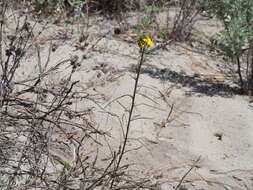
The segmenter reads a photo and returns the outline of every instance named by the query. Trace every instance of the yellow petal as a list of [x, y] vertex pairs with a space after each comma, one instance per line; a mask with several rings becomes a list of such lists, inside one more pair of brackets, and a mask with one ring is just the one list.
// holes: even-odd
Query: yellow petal
[[143, 39], [146, 43], [148, 47], [150, 47], [154, 46], [154, 44], [152, 40], [150, 39], [152, 38], [147, 37]]
[[137, 40], [138, 46], [139, 44], [140, 49], [142, 49], [154, 46], [155, 45], [150, 37], [144, 36], [142, 37], [141, 37]]

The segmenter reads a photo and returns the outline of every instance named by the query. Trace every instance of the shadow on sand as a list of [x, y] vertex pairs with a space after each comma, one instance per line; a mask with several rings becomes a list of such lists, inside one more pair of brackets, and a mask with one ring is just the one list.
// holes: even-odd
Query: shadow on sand
[[[221, 82], [211, 81], [207, 79], [202, 79], [198, 77], [200, 76], [190, 76], [180, 72], [180, 73], [173, 71], [169, 69], [155, 69], [147, 67], [148, 68], [142, 68], [141, 73], [148, 74], [150, 77], [166, 81], [169, 81], [173, 83], [181, 84], [182, 86], [191, 88], [189, 95], [193, 93], [197, 93], [202, 94], [209, 96], [214, 96], [231, 97], [236, 94], [241, 94], [241, 91], [239, 87], [233, 87], [230, 85], [223, 82]], [[133, 68], [129, 70], [132, 72], [136, 72]]]

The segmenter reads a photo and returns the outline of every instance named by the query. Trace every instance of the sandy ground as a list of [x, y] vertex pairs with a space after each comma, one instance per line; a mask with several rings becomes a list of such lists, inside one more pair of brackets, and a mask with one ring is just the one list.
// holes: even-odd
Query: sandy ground
[[[253, 111], [248, 97], [237, 94], [235, 86], [225, 74], [224, 63], [221, 58], [200, 54], [186, 49], [187, 45], [173, 43], [166, 48], [158, 50], [151, 54], [145, 56], [145, 62], [140, 79], [134, 114], [134, 120], [131, 124], [130, 135], [127, 147], [128, 152], [123, 159], [123, 163], [131, 163], [129, 171], [160, 183], [162, 189], [166, 190], [175, 187], [183, 176], [195, 163], [196, 167], [187, 175], [181, 189], [198, 190], [205, 189], [212, 190], [233, 189], [237, 190], [244, 189], [253, 189], [253, 164], [252, 160], [253, 154], [253, 131], [252, 127], [253, 119], [252, 115]], [[77, 55], [81, 64], [72, 80], [80, 80], [75, 90], [88, 93], [93, 97], [97, 97], [97, 102], [89, 101], [75, 103], [76, 109], [83, 109], [92, 108], [92, 120], [97, 128], [110, 134], [111, 138], [107, 140], [111, 146], [104, 144], [99, 150], [104, 158], [111, 156], [109, 149], [118, 150], [119, 143], [123, 141], [122, 130], [126, 126], [127, 110], [130, 104], [130, 98], [124, 95], [132, 94], [134, 85], [134, 68], [138, 64], [139, 56], [137, 44], [122, 40], [119, 36], [112, 35], [113, 29], [113, 21], [97, 20], [96, 25], [91, 26], [87, 32], [89, 45], [83, 50], [77, 49], [78, 43], [78, 33], [71, 34], [71, 29], [70, 25], [49, 26], [40, 43], [42, 63], [47, 59], [49, 45], [51, 40], [57, 47], [56, 51], [51, 53], [50, 66], [55, 65], [60, 61]], [[26, 60], [26, 64], [19, 68], [20, 77], [32, 75], [38, 71], [37, 58], [32, 50]], [[219, 24], [214, 21], [201, 21], [198, 26], [199, 30], [210, 36], [219, 30]], [[57, 80], [58, 76], [71, 71], [67, 66], [58, 69], [62, 72], [57, 72], [50, 76], [50, 81]], [[47, 37], [61, 35], [63, 33], [70, 36], [70, 40], [54, 40]], [[200, 157], [199, 163], [194, 162]], [[76, 30], [78, 26], [72, 26]]]

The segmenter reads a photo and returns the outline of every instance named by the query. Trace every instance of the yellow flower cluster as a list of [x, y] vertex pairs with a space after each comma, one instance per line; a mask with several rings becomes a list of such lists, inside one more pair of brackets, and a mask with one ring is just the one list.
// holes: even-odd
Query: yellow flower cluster
[[155, 45], [150, 37], [146, 36], [144, 36], [140, 37], [137, 41], [138, 45], [139, 46], [141, 50], [154, 46], [155, 46]]

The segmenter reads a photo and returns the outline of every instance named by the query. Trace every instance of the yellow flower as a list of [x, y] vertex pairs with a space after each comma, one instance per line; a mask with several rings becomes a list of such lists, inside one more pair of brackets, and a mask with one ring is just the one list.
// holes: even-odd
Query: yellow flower
[[137, 42], [141, 50], [154, 46], [155, 46], [155, 45], [150, 37], [146, 36], [144, 36], [140, 37], [137, 41]]

